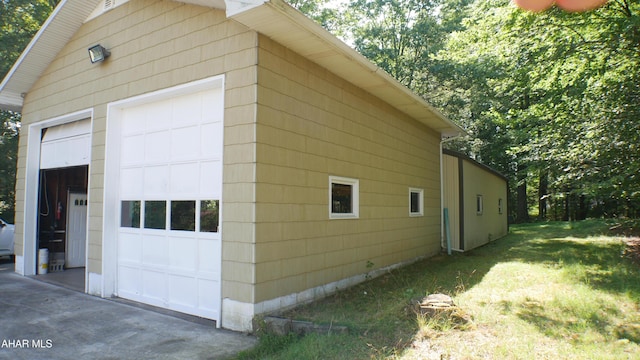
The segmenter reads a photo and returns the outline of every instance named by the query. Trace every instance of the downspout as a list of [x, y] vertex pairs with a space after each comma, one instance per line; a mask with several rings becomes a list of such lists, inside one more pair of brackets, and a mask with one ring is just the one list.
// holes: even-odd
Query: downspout
[[460, 138], [464, 134], [460, 133], [456, 133], [458, 134], [449, 137], [445, 137], [441, 138], [439, 147], [440, 165], [440, 199], [441, 233], [441, 247], [444, 248], [445, 246], [445, 240], [447, 240], [446, 243], [447, 254], [451, 255], [452, 251], [451, 246], [451, 241], [446, 239], [445, 238], [445, 233], [444, 210], [444, 185], [443, 162], [443, 144]]

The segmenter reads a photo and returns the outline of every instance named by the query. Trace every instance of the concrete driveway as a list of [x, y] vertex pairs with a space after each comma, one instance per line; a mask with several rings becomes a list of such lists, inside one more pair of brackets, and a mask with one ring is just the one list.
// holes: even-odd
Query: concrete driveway
[[254, 337], [215, 328], [214, 322], [191, 319], [157, 312], [117, 301], [98, 298], [17, 275], [13, 271], [15, 265], [6, 258], [0, 258], [0, 359], [195, 359], [229, 359], [239, 352], [255, 345], [256, 341]]

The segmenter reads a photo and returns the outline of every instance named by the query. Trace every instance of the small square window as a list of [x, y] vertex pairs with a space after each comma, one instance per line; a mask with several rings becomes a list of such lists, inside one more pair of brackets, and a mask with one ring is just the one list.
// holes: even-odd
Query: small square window
[[121, 203], [121, 227], [136, 228], [140, 228], [140, 201], [123, 200]]
[[423, 189], [411, 188], [409, 190], [409, 204], [410, 216], [423, 216], [424, 213], [423, 208], [423, 197], [424, 199], [423, 193], [424, 193]]
[[145, 201], [144, 204], [145, 208], [144, 223], [144, 228], [149, 229], [166, 229], [166, 201]]
[[195, 201], [171, 201], [171, 230], [195, 231]]
[[219, 220], [219, 200], [202, 200], [200, 203], [200, 232], [218, 232]]
[[334, 219], [345, 218], [357, 218], [359, 215], [359, 181], [356, 179], [337, 177], [330, 176], [329, 180], [330, 192], [329, 204], [330, 218]]
[[477, 195], [476, 200], [476, 209], [477, 215], [482, 215], [483, 213], [483, 196], [481, 195]]

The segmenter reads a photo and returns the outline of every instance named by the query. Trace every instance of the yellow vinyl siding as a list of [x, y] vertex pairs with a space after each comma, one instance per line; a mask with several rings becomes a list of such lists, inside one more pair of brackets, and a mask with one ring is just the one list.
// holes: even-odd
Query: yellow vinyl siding
[[[506, 206], [503, 210], [503, 214], [499, 214], [498, 207], [498, 200], [502, 198], [506, 205], [506, 181], [494, 174], [485, 170], [469, 161], [463, 161], [464, 183], [465, 198], [464, 231], [464, 249], [467, 250], [480, 246], [490, 241], [494, 240], [507, 234], [507, 219]], [[482, 195], [483, 199], [483, 211], [481, 215], [476, 214], [476, 199], [477, 195]]]
[[[16, 249], [20, 253], [23, 247], [24, 188], [26, 169], [26, 141], [30, 124], [86, 109], [93, 109], [92, 156], [90, 168], [90, 213], [88, 237], [88, 272], [102, 274], [102, 266], [104, 174], [107, 104], [119, 100], [225, 73], [225, 146], [223, 192], [225, 210], [223, 224], [223, 296], [246, 302], [253, 302], [253, 233], [255, 158], [255, 96], [256, 92], [257, 34], [232, 20], [227, 20], [224, 11], [162, 0], [129, 1], [85, 23], [66, 44], [26, 96], [23, 111], [23, 125], [20, 137], [17, 196]], [[111, 50], [111, 57], [101, 64], [90, 64], [87, 48], [99, 43]]]
[[[367, 261], [379, 268], [439, 252], [439, 179], [438, 134], [329, 72], [265, 37], [259, 36], [258, 98], [256, 140], [256, 303], [309, 289], [367, 272]], [[358, 219], [329, 219], [329, 179], [330, 175], [359, 179], [360, 214]], [[424, 217], [409, 217], [408, 187], [424, 188]]]
[[[467, 251], [506, 235], [508, 231], [507, 192], [507, 180], [490, 169], [461, 154], [445, 150], [443, 157], [443, 186], [444, 202], [443, 206], [449, 209], [449, 218], [452, 250]], [[481, 213], [477, 213], [477, 201], [478, 195], [482, 197], [483, 208]], [[502, 198], [502, 214], [499, 210], [499, 202]]]

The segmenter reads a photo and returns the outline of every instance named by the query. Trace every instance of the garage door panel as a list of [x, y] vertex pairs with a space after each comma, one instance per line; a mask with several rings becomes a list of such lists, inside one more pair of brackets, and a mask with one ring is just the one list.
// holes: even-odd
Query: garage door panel
[[213, 123], [211, 124], [206, 124], [201, 126], [201, 130], [199, 136], [202, 147], [201, 151], [204, 157], [220, 157], [220, 149], [215, 145], [222, 142], [223, 132], [222, 123]]
[[217, 187], [212, 187], [211, 184], [216, 184], [222, 182], [222, 171], [221, 160], [212, 160], [214, 161], [201, 162], [199, 174], [200, 174], [199, 185], [199, 189], [201, 196], [211, 199], [218, 199], [221, 195]]
[[215, 305], [217, 300], [221, 298], [218, 285], [215, 281], [213, 281], [202, 279], [198, 279], [198, 300], [199, 306], [203, 309], [211, 311], [215, 311], [216, 309]]
[[197, 298], [192, 295], [198, 291], [197, 286], [197, 281], [194, 277], [180, 276], [173, 274], [169, 276], [169, 288], [168, 295], [170, 303], [180, 305], [192, 307], [197, 307], [198, 303]]
[[121, 165], [124, 166], [139, 165], [144, 163], [144, 135], [134, 135], [122, 139], [121, 150], [120, 155], [121, 161]]
[[199, 124], [201, 120], [203, 108], [203, 102], [202, 95], [198, 96], [181, 96], [173, 99], [172, 120], [172, 125], [174, 128], [196, 124]]
[[[123, 109], [121, 141], [120, 184], [120, 201], [140, 201], [140, 216], [143, 221], [146, 210], [145, 201], [166, 201], [168, 212], [166, 216], [171, 217], [171, 201], [184, 201], [196, 204], [196, 213], [184, 210], [179, 216], [198, 216], [197, 210], [203, 200], [219, 200], [222, 189], [223, 112], [222, 89], [217, 89], [184, 96], [163, 96], [163, 100]], [[198, 228], [188, 231], [171, 230], [171, 221], [166, 222], [167, 229], [146, 229], [141, 221], [141, 228], [120, 228], [118, 244], [118, 295], [129, 299], [212, 319], [219, 320], [221, 277], [220, 233], [200, 232]], [[190, 224], [189, 219], [181, 219], [180, 223]]]
[[145, 136], [144, 153], [146, 163], [167, 162], [171, 156], [171, 150], [170, 146], [171, 136], [170, 132], [165, 130], [166, 131], [160, 131], [149, 133]]
[[142, 260], [142, 252], [141, 237], [137, 234], [133, 234], [125, 232], [121, 232], [118, 239], [119, 257], [119, 261], [126, 261], [138, 263]]
[[163, 266], [168, 263], [167, 244], [167, 240], [165, 236], [161, 236], [145, 235], [142, 241], [143, 246], [142, 251], [142, 263], [146, 265], [154, 265]]
[[191, 160], [200, 158], [200, 126], [191, 126], [189, 127], [174, 129], [171, 133], [171, 142], [172, 146], [171, 153], [171, 160], [176, 161]]
[[172, 107], [171, 102], [156, 102], [147, 107], [144, 114], [146, 120], [142, 123], [144, 129], [147, 133], [162, 130], [166, 130], [171, 128], [172, 118]]
[[120, 193], [122, 199], [133, 199], [140, 195], [139, 194], [143, 193], [144, 184], [139, 180], [143, 178], [143, 168], [123, 168], [120, 172]]
[[118, 267], [118, 274], [119, 296], [126, 297], [126, 294], [133, 295], [139, 295], [141, 287], [141, 272], [139, 268], [131, 266], [129, 266], [125, 263], [120, 263]]
[[173, 239], [170, 246], [171, 251], [170, 264], [171, 268], [193, 271], [197, 259], [196, 256], [197, 253], [196, 242], [195, 238], [182, 238], [178, 237]]
[[150, 110], [145, 106], [138, 106], [140, 107], [131, 108], [127, 109], [122, 115], [121, 128], [121, 133], [123, 137], [127, 137], [132, 135], [141, 134], [145, 132], [146, 126], [144, 119], [146, 119], [146, 113]]
[[199, 249], [198, 254], [198, 270], [202, 272], [211, 273], [218, 273], [220, 270], [220, 263], [211, 261], [210, 259], [221, 258], [221, 254], [220, 254], [218, 249], [220, 248], [218, 241], [207, 239], [198, 239], [198, 246]]
[[165, 196], [169, 190], [169, 184], [167, 180], [169, 176], [170, 169], [168, 165], [161, 165], [157, 166], [149, 166], [144, 168], [144, 173], [143, 180], [141, 183], [139, 177], [137, 182], [143, 184], [143, 188], [140, 192], [141, 195], [146, 198], [161, 198]]
[[46, 169], [84, 165], [88, 165], [90, 161], [91, 141], [90, 135], [81, 135], [70, 138], [65, 138], [58, 140], [43, 142], [41, 145], [41, 150], [40, 169]]
[[165, 303], [166, 297], [166, 277], [164, 273], [160, 271], [148, 270], [150, 269], [146, 268], [142, 270], [142, 296], [160, 301]]
[[199, 186], [199, 180], [200, 176], [199, 171], [199, 164], [195, 162], [192, 163], [178, 164], [171, 165], [170, 174], [170, 183], [169, 192], [177, 196], [197, 193]]
[[222, 90], [216, 90], [203, 93], [202, 98], [201, 108], [202, 118], [202, 123], [221, 122], [223, 117], [222, 112], [223, 107], [224, 109], [223, 101]]

